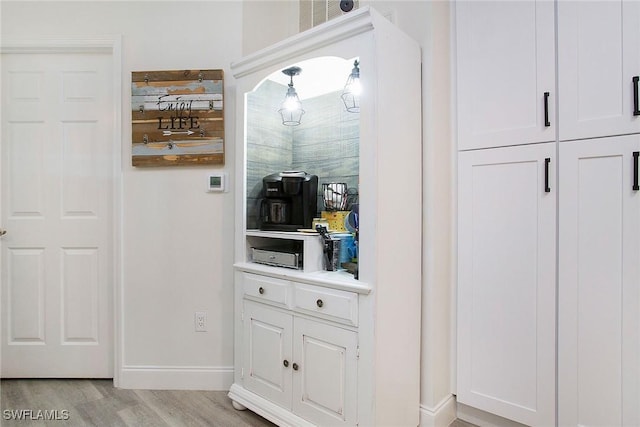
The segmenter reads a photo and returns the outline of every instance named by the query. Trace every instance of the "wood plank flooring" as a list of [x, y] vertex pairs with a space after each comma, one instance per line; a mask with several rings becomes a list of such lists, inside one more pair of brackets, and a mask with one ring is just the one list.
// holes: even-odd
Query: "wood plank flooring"
[[[72, 427], [208, 427], [274, 427], [275, 425], [248, 410], [239, 412], [233, 408], [226, 392], [220, 391], [142, 390], [115, 389], [111, 380], [17, 379], [5, 379], [0, 381], [0, 426], [5, 427], [57, 426]], [[37, 420], [39, 411], [46, 411], [58, 416], [58, 420]], [[456, 419], [449, 427], [475, 427], [475, 425]], [[9, 419], [11, 414], [21, 410], [26, 419], [19, 420]], [[64, 411], [68, 411], [68, 420], [59, 420], [66, 417]]]
[[[274, 425], [250, 411], [238, 411], [233, 408], [226, 392], [220, 391], [183, 391], [127, 390], [114, 388], [111, 380], [93, 380], [8, 379], [0, 381], [0, 394], [1, 408], [0, 425], [8, 427], [46, 426], [83, 427], [89, 426], [110, 427], [130, 426], [143, 427], [194, 427], [199, 426], [232, 427], [273, 427]], [[38, 410], [57, 411], [58, 421], [30, 420], [38, 417]], [[31, 410], [31, 414], [22, 412], [28, 419], [9, 420], [12, 411]], [[63, 410], [68, 411], [68, 420], [59, 420], [65, 417]]]

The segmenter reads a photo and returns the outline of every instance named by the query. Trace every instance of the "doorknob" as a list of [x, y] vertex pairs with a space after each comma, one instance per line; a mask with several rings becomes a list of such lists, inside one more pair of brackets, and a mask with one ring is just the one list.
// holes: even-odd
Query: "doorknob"
[[0, 229], [0, 236], [4, 236], [7, 232], [6, 230], [2, 229]]

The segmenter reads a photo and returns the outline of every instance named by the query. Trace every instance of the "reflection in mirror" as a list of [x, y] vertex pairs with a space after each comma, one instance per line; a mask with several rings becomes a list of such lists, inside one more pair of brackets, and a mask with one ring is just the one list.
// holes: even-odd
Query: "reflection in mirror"
[[253, 92], [246, 95], [247, 203], [247, 229], [259, 228], [259, 213], [262, 194], [262, 178], [276, 172], [298, 170], [318, 176], [317, 211], [325, 210], [321, 191], [323, 183], [346, 183], [349, 193], [357, 193], [359, 169], [359, 114], [347, 112], [342, 97], [345, 83], [352, 72], [356, 58], [321, 57], [293, 64], [303, 70], [295, 79], [295, 88], [305, 110], [304, 119], [299, 126], [283, 126], [279, 111], [291, 78], [277, 70], [260, 83]]

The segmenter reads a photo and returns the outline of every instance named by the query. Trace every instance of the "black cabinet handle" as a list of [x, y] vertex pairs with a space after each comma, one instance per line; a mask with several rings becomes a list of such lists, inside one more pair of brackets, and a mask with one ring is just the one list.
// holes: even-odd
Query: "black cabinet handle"
[[545, 158], [545, 192], [547, 193], [551, 192], [551, 189], [549, 185], [549, 167], [551, 160], [550, 158]]
[[286, 358], [283, 362], [284, 367], [288, 367], [289, 365], [288, 359], [287, 361]]
[[316, 302], [317, 307], [322, 308], [324, 304], [322, 300], [320, 299], [319, 298]]
[[548, 102], [550, 94], [549, 92], [544, 92], [544, 109], [545, 123], [545, 127], [550, 127], [551, 125], [550, 121], [549, 120], [549, 102]]
[[633, 114], [634, 116], [638, 116], [640, 115], [639, 94], [638, 95], [640, 76], [635, 76], [632, 78], [633, 86], [633, 92], [634, 110]]
[[265, 291], [263, 287], [259, 287], [259, 290], [258, 290], [261, 295], [265, 293]]
[[636, 151], [637, 152], [633, 152], [634, 163], [633, 167], [634, 169], [633, 176], [633, 190], [636, 191], [640, 190], [639, 179], [639, 158], [640, 152]]
[[294, 371], [298, 371], [299, 367], [300, 366], [296, 363], [293, 363], [292, 367]]

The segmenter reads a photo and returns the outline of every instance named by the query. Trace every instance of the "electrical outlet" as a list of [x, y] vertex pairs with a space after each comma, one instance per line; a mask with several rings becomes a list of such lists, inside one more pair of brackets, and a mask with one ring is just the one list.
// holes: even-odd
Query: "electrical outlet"
[[198, 332], [206, 332], [206, 312], [195, 312], [195, 331]]

